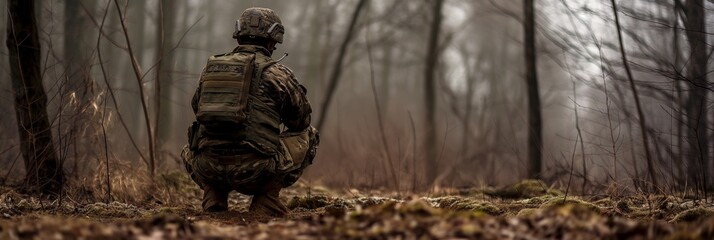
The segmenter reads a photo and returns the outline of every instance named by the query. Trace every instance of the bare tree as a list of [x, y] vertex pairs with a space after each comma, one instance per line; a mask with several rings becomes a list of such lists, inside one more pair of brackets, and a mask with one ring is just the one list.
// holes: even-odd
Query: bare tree
[[365, 7], [367, 0], [360, 0], [357, 5], [352, 15], [351, 21], [343, 40], [331, 75], [326, 93], [326, 96], [322, 103], [320, 117], [317, 124], [317, 129], [322, 129], [327, 118], [329, 108], [336, 90], [338, 82], [342, 73], [343, 64], [349, 45], [352, 40], [356, 25], [360, 15], [360, 13]]
[[425, 126], [426, 134], [424, 143], [426, 148], [426, 161], [425, 174], [427, 183], [432, 184], [436, 178], [439, 172], [438, 163], [437, 129], [436, 122], [436, 103], [437, 81], [436, 76], [439, 59], [439, 41], [443, 18], [442, 11], [444, 0], [433, 0], [431, 25], [429, 32], [429, 39], [427, 43], [427, 54], [425, 60], [424, 72], [425, 80], [424, 84], [425, 104]]
[[[176, 28], [176, 23], [179, 3], [172, 1], [163, 0], [159, 1], [160, 12], [158, 21], [157, 36], [159, 38], [157, 50], [158, 65], [157, 70], [157, 78], [155, 88], [155, 96], [156, 112], [154, 130], [154, 137], [156, 144], [157, 158], [161, 159], [161, 151], [166, 150], [166, 144], [172, 139], [174, 128], [174, 118], [171, 117], [174, 111], [173, 101], [173, 85], [174, 83], [173, 74], [175, 63], [175, 53], [174, 48], [177, 42], [175, 38]], [[151, 173], [156, 166], [152, 166]]]
[[47, 97], [42, 84], [41, 67], [41, 48], [39, 40], [34, 0], [9, 0], [8, 5], [7, 38], [6, 42], [9, 53], [9, 59], [11, 70], [11, 78], [15, 100], [15, 107], [21, 146], [21, 151], [26, 169], [25, 186], [29, 191], [53, 194], [58, 194], [61, 189], [64, 175], [53, 144], [52, 135], [47, 113]]
[[542, 177], [542, 152], [543, 146], [541, 109], [539, 89], [538, 84], [536, 51], [535, 38], [535, 27], [534, 0], [524, 0], [524, 42], [526, 74], [526, 78], [528, 98], [528, 178], [538, 179]]
[[616, 0], [611, 0], [613, 13], [615, 18], [615, 23], [618, 34], [618, 42], [623, 64], [625, 68], [627, 76], [633, 96], [635, 103], [641, 132], [641, 136], [643, 143], [649, 177], [655, 187], [657, 187], [657, 181], [655, 176], [654, 165], [649, 149], [650, 149], [649, 145], [648, 132], [645, 119], [636, 85], [629, 64], [623, 40], [622, 29], [620, 23]]
[[703, 189], [707, 187], [707, 180], [709, 169], [709, 150], [707, 128], [707, 100], [708, 88], [707, 76], [708, 50], [705, 16], [704, 0], [689, 0], [682, 6], [680, 1], [676, 0], [677, 3], [684, 8], [684, 22], [686, 31], [686, 35], [690, 48], [689, 59], [687, 67], [687, 79], [690, 83], [689, 88], [689, 94], [686, 104], [686, 110], [688, 131], [689, 151], [688, 173], [690, 180], [699, 187]]

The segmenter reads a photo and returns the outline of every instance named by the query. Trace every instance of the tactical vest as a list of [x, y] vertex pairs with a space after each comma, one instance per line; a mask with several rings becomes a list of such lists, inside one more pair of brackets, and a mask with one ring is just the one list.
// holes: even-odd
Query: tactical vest
[[265, 155], [273, 155], [277, 153], [279, 144], [280, 124], [279, 113], [257, 98], [263, 81], [262, 74], [265, 69], [275, 63], [271, 58], [255, 51], [244, 51], [239, 48], [236, 52], [210, 57], [200, 80], [200, 89], [196, 119], [201, 126], [199, 132], [199, 149], [213, 148], [222, 149], [241, 149], [247, 146]]

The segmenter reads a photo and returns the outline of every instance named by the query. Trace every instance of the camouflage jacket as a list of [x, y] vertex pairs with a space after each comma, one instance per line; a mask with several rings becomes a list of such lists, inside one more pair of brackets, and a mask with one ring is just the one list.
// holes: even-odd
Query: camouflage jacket
[[[292, 72], [289, 68], [279, 63], [275, 63], [265, 68], [260, 75], [262, 79], [259, 86], [250, 95], [267, 107], [278, 115], [280, 119], [273, 119], [288, 128], [288, 132], [301, 131], [310, 126], [311, 117], [310, 115], [312, 111], [306, 96], [306, 89], [298, 81]], [[212, 139], [208, 136], [202, 135], [199, 129], [199, 136], [201, 145], [209, 145], [212, 147], [242, 151], [243, 150], [255, 150], [259, 153], [270, 155], [278, 151], [278, 147], [267, 143], [269, 150], [258, 141], [250, 141], [250, 137], [246, 138], [220, 139]], [[247, 52], [259, 54], [265, 57], [269, 58], [270, 54], [268, 50], [262, 47], [250, 45], [242, 45], [235, 48], [232, 52], [215, 56], [212, 58]], [[280, 132], [268, 131], [251, 131], [253, 127], [248, 125], [244, 131], [250, 134], [276, 135], [274, 136], [264, 136], [270, 139], [278, 139]], [[201, 86], [198, 86], [192, 100], [192, 107], [195, 115], [198, 110]], [[211, 142], [211, 144], [202, 144], [207, 142]]]

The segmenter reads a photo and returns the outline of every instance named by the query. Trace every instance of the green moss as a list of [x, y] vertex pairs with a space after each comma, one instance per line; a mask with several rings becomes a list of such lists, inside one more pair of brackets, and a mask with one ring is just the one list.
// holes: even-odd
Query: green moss
[[531, 198], [546, 195], [562, 195], [562, 192], [554, 189], [549, 188], [546, 184], [541, 181], [537, 180], [525, 180], [510, 186], [501, 189], [484, 191], [485, 194], [495, 197], [498, 197], [506, 199], [516, 199]]
[[694, 208], [696, 209], [691, 209], [681, 212], [674, 217], [672, 221], [673, 222], [692, 222], [701, 220], [709, 217], [714, 216], [714, 210], [706, 208]]
[[603, 207], [612, 207], [616, 205], [615, 201], [609, 198], [603, 198], [593, 202], [593, 204]]
[[85, 205], [81, 210], [81, 212], [87, 215], [93, 216], [112, 217], [134, 217], [140, 215], [140, 212], [138, 208], [132, 205], [118, 202], [115, 201], [108, 204], [102, 203], [96, 203]]
[[475, 211], [482, 212], [489, 215], [501, 215], [503, 212], [503, 210], [496, 206], [488, 202], [465, 198], [453, 197], [443, 197], [439, 198], [431, 199], [431, 200], [436, 206], [440, 208], [458, 211]]
[[562, 197], [557, 197], [550, 195], [545, 195], [541, 196], [538, 196], [515, 201], [516, 204], [520, 204], [528, 206], [535, 206], [535, 205], [539, 206], [553, 199], [562, 199]]
[[315, 195], [311, 196], [296, 196], [288, 201], [287, 207], [291, 209], [300, 208], [311, 209], [315, 209], [327, 206], [330, 201], [327, 196], [319, 195]]
[[353, 200], [353, 201], [355, 205], [358, 205], [362, 207], [368, 207], [380, 205], [387, 203], [393, 202], [397, 202], [393, 199], [380, 197], [361, 197], [359, 198]]

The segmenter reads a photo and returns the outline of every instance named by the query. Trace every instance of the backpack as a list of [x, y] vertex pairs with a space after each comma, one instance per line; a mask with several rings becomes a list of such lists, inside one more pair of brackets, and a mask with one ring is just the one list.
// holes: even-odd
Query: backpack
[[275, 63], [274, 61], [257, 57], [255, 53], [238, 52], [229, 54], [215, 56], [210, 58], [200, 80], [200, 86], [198, 106], [196, 117], [198, 123], [209, 128], [216, 126], [242, 126], [249, 117], [251, 110], [250, 98], [251, 92], [255, 92], [262, 80], [260, 76], [265, 68]]

